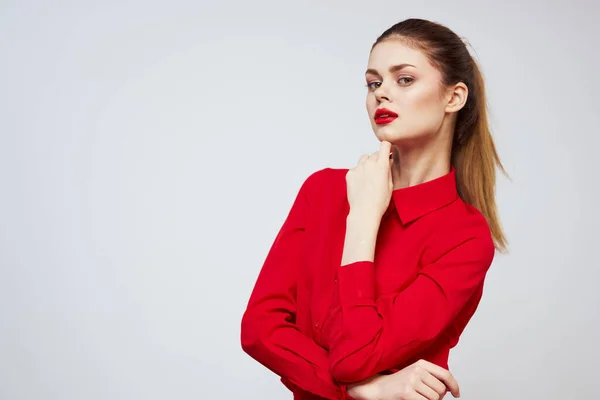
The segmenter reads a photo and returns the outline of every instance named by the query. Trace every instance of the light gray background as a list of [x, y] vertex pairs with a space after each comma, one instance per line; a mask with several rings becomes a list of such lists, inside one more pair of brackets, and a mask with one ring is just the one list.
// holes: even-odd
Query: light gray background
[[239, 321], [258, 271], [302, 181], [317, 168], [354, 166], [360, 155], [378, 148], [364, 109], [364, 74], [370, 45], [384, 29], [406, 17], [422, 17], [443, 22], [470, 41], [486, 74], [492, 125], [500, 154], [513, 180], [498, 179], [498, 202], [512, 253], [495, 259], [481, 306], [451, 357], [451, 367], [460, 382], [464, 399], [597, 399], [600, 350], [598, 195], [598, 65], [599, 11], [594, 1], [517, 2], [465, 1], [406, 2], [398, 1], [227, 1], [152, 2], [138, 1], [2, 1], [0, 16], [0, 400], [183, 399], [291, 399], [275, 376], [243, 353], [239, 344]]

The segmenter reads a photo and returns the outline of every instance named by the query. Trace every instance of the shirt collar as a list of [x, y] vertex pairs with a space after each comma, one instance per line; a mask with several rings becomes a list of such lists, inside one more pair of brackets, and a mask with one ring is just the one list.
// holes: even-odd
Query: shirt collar
[[407, 224], [429, 213], [441, 208], [457, 199], [458, 195], [456, 185], [456, 173], [453, 166], [449, 173], [435, 179], [412, 186], [398, 189], [395, 189], [392, 193], [392, 200], [390, 203], [390, 210], [394, 207], [403, 225]]

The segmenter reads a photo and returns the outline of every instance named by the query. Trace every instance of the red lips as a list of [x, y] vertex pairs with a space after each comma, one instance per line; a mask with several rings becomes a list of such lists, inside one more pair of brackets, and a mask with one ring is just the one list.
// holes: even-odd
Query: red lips
[[397, 114], [390, 110], [385, 108], [381, 108], [376, 110], [374, 118], [375, 121], [377, 125], [385, 124], [389, 123], [396, 119], [399, 116]]

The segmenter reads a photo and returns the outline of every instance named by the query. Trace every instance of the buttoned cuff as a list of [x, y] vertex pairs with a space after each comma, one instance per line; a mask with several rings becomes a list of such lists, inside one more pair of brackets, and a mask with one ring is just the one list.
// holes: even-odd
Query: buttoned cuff
[[374, 263], [371, 261], [359, 261], [343, 266], [339, 267], [337, 280], [340, 303], [341, 307], [360, 305], [372, 304], [375, 296], [375, 278]]

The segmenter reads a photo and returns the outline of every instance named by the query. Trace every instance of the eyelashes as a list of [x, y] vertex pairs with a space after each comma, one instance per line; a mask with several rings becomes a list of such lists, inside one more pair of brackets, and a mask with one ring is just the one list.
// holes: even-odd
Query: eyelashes
[[[404, 77], [399, 77], [396, 82], [402, 86], [406, 86], [410, 84], [414, 81], [414, 78], [406, 76], [402, 76]], [[364, 86], [370, 90], [375, 90], [378, 86], [374, 87], [373, 85], [378, 84], [376, 85], [381, 85], [381, 82], [377, 81], [372, 81], [374, 82], [369, 82]]]

